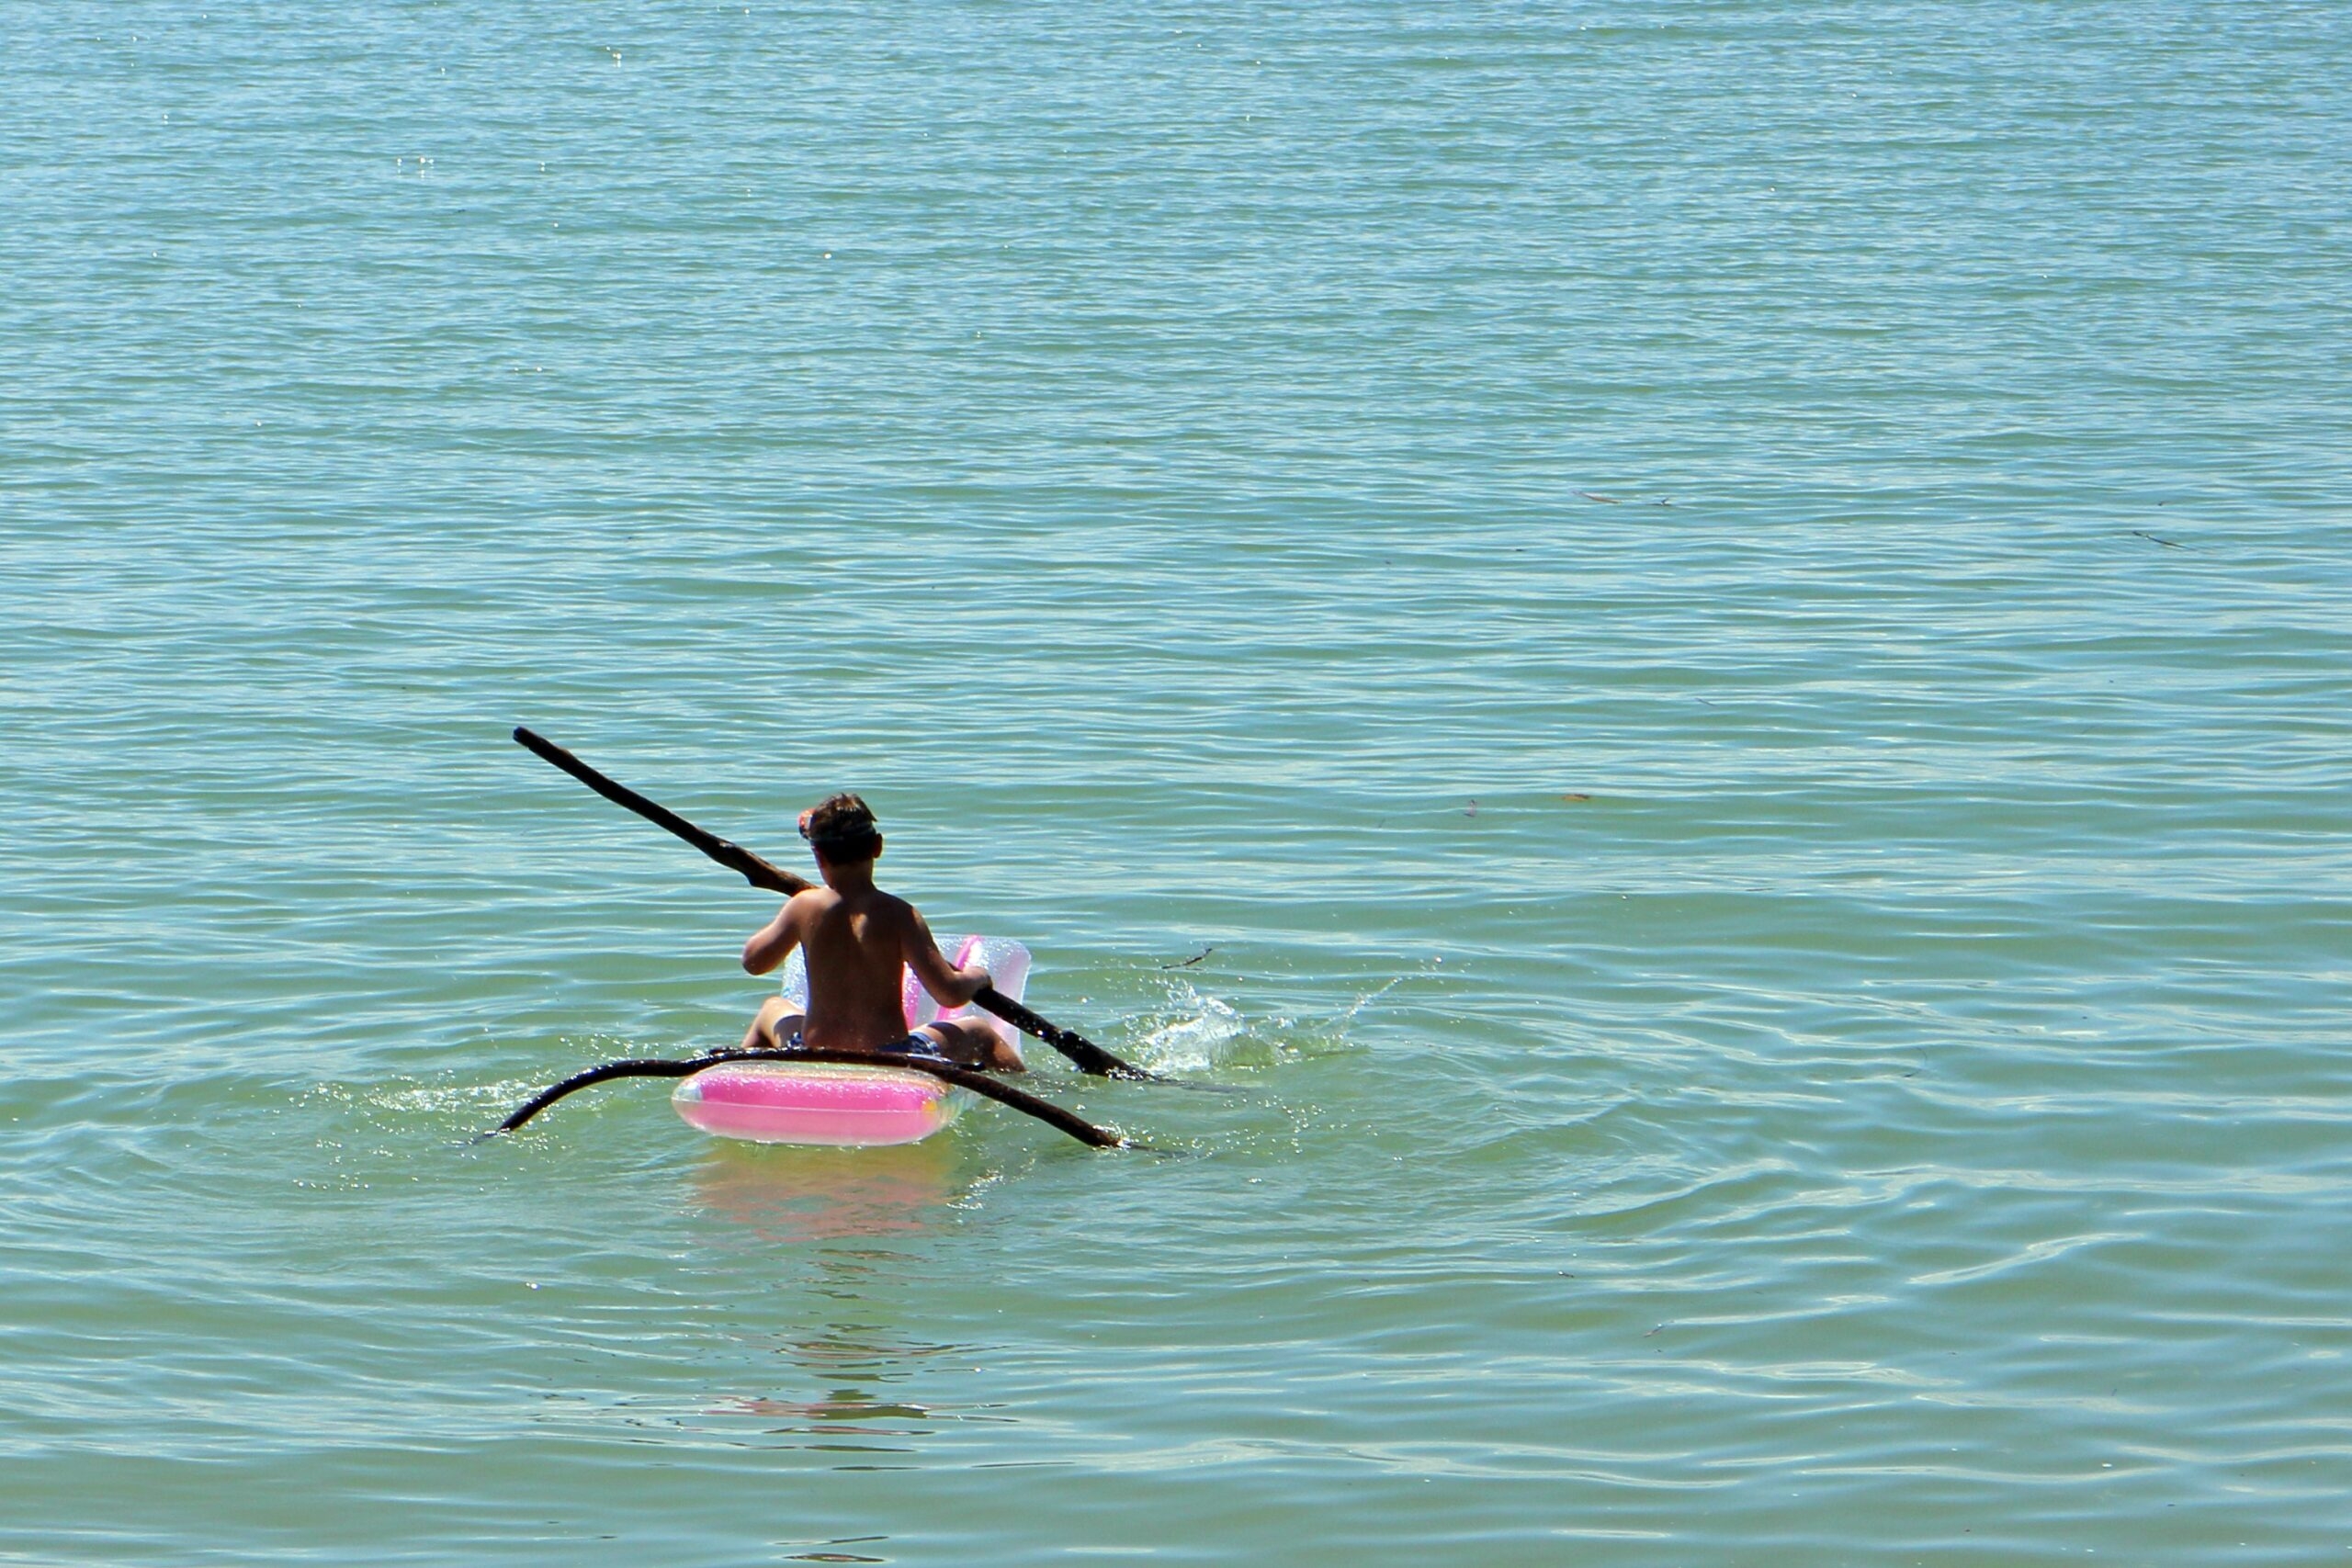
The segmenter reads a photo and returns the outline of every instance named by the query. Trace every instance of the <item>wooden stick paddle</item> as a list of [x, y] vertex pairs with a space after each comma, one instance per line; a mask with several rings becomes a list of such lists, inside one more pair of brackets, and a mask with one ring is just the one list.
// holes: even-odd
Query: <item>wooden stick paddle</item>
[[1088, 1122], [1063, 1108], [978, 1072], [950, 1064], [907, 1055], [800, 1050], [729, 1050], [686, 1059], [640, 1058], [611, 1062], [581, 1072], [544, 1090], [515, 1110], [497, 1127], [478, 1136], [476, 1142], [517, 1130], [546, 1109], [575, 1091], [613, 1079], [637, 1077], [682, 1077], [722, 1063], [740, 1061], [820, 1062], [900, 1067], [922, 1072], [998, 1101], [1037, 1119], [1095, 1148], [1122, 1148], [1131, 1146], [1124, 1137]]
[[571, 775], [604, 797], [648, 819], [701, 851], [706, 856], [743, 876], [752, 886], [791, 896], [813, 887], [816, 884], [784, 869], [740, 845], [706, 831], [644, 795], [617, 783], [526, 727], [518, 727], [512, 732], [514, 740], [550, 764]]
[[[696, 848], [711, 859], [743, 876], [752, 886], [791, 896], [815, 885], [741, 846], [701, 829], [649, 798], [607, 777], [564, 749], [522, 726], [513, 731], [515, 741], [607, 799], [636, 813]], [[1046, 1043], [1087, 1073], [1108, 1077], [1164, 1082], [1169, 1080], [1124, 1060], [1072, 1031], [1060, 1028], [989, 986], [974, 998], [975, 1004]]]

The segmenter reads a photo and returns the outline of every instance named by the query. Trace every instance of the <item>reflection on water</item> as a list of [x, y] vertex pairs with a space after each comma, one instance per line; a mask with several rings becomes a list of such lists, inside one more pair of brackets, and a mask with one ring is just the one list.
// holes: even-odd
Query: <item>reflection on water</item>
[[744, 1227], [762, 1239], [785, 1245], [925, 1232], [935, 1214], [953, 1201], [956, 1158], [952, 1144], [936, 1139], [919, 1144], [864, 1149], [816, 1148], [716, 1141], [695, 1177], [696, 1195], [706, 1209]]
[[932, 1435], [939, 1423], [991, 1419], [908, 1397], [909, 1386], [924, 1371], [975, 1370], [975, 1347], [905, 1338], [868, 1315], [877, 1307], [869, 1276], [904, 1259], [895, 1249], [841, 1243], [924, 1236], [958, 1199], [993, 1178], [979, 1170], [959, 1177], [959, 1155], [951, 1141], [941, 1139], [906, 1146], [842, 1149], [715, 1142], [695, 1174], [695, 1194], [704, 1210], [768, 1246], [815, 1248], [803, 1254], [823, 1277], [810, 1288], [859, 1315], [780, 1337], [772, 1348], [792, 1364], [792, 1374], [761, 1390], [716, 1395], [686, 1424], [791, 1447], [858, 1457], [840, 1468], [870, 1468], [875, 1455], [911, 1453], [907, 1440]]
[[857, 1435], [922, 1435], [919, 1430], [872, 1425], [884, 1420], [918, 1421], [930, 1418], [930, 1409], [919, 1404], [888, 1403], [877, 1400], [865, 1391], [853, 1387], [835, 1390], [826, 1398], [808, 1403], [750, 1396], [718, 1408], [713, 1414], [786, 1417], [810, 1424], [771, 1428], [779, 1431]]
[[956, 1406], [908, 1398], [909, 1388], [922, 1373], [976, 1370], [976, 1347], [902, 1339], [861, 1325], [844, 1325], [775, 1347], [816, 1393], [808, 1397], [752, 1393], [725, 1398], [702, 1412], [702, 1421], [732, 1430], [747, 1420], [762, 1438], [785, 1438], [785, 1446], [860, 1456], [909, 1453], [908, 1440], [931, 1436], [944, 1423], [1010, 1422], [1010, 1418], [976, 1406]]

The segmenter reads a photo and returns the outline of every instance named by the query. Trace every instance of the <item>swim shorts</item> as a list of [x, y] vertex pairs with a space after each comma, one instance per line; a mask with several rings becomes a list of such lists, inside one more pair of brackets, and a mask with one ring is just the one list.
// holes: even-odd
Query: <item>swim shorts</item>
[[[949, 1060], [938, 1042], [918, 1030], [901, 1038], [876, 1047], [876, 1054], [885, 1055], [919, 1055], [944, 1062]], [[795, 1050], [802, 1047], [804, 1043], [799, 1032], [796, 1031], [779, 1043], [784, 1050]]]
[[879, 1054], [889, 1055], [920, 1055], [943, 1061], [947, 1059], [940, 1043], [920, 1031], [915, 1031], [901, 1039], [888, 1043], [878, 1048]]

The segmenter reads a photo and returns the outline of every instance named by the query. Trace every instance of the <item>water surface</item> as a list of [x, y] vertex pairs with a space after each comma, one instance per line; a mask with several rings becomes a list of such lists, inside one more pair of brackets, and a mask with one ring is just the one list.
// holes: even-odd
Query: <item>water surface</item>
[[[1027, 1563], [1056, 1555], [1363, 1563], [2313, 1562], [2352, 1549], [2346, 1386], [2352, 855], [2346, 849], [2352, 30], [2337, 6], [2095, 3], [1233, 6], [0, 6], [0, 983], [8, 1000], [0, 1114], [0, 1561]], [[729, 1043], [761, 996], [733, 954], [774, 905], [509, 744], [521, 721], [729, 837], [785, 859], [801, 806], [854, 786], [883, 816], [886, 878], [945, 928], [1017, 935], [1039, 954], [1030, 1000], [1127, 1055], [1239, 1089], [1228, 1098], [1091, 1082], [1043, 1059], [1035, 1086], [1151, 1144], [1102, 1156], [987, 1107], [932, 1145], [857, 1154], [721, 1146], [683, 1127], [650, 1084], [583, 1095], [508, 1144], [464, 1142], [535, 1088], [594, 1061]]]

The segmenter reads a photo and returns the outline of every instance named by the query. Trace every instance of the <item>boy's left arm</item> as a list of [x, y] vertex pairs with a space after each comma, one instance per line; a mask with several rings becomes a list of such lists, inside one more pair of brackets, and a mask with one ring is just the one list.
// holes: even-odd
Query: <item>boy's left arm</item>
[[776, 968], [798, 943], [799, 938], [797, 924], [792, 919], [793, 902], [787, 901], [771, 922], [751, 937], [744, 945], [741, 959], [742, 968], [751, 975], [765, 975]]

